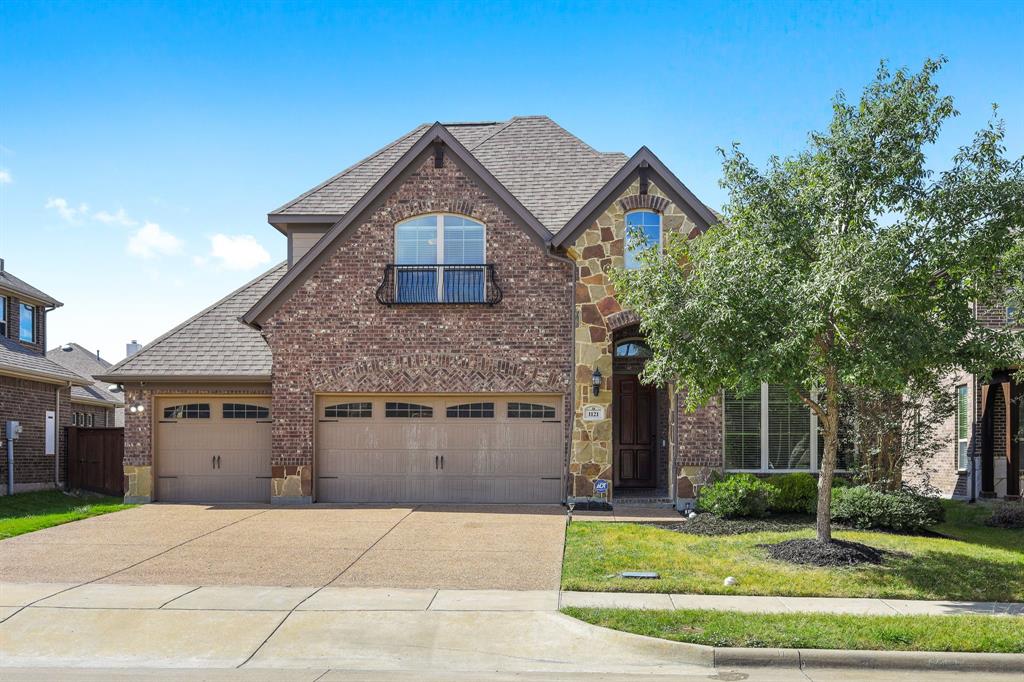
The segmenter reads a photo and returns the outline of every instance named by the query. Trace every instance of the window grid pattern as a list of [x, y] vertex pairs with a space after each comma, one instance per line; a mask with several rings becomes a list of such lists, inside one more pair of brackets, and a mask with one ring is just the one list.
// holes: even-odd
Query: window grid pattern
[[403, 402], [385, 402], [385, 418], [433, 418], [433, 408], [429, 406]]
[[761, 401], [760, 390], [747, 394], [738, 394], [726, 390], [724, 400], [725, 428], [724, 444], [726, 469], [761, 469]]
[[540, 404], [517, 402], [509, 402], [507, 406], [507, 418], [514, 418], [545, 419], [555, 419], [555, 408], [553, 407]]
[[332, 418], [372, 418], [372, 402], [353, 402], [327, 406], [325, 410], [325, 417]]
[[957, 468], [965, 471], [968, 467], [968, 454], [969, 438], [968, 389], [967, 385], [958, 385], [956, 389], [956, 422], [955, 427], [957, 443]]
[[232, 403], [223, 403], [222, 413], [223, 419], [269, 419], [269, 408], [262, 406], [252, 404]]
[[495, 414], [494, 406], [494, 402], [482, 402], [478, 403], [470, 403], [451, 406], [446, 408], [446, 418], [493, 418]]
[[163, 419], [206, 419], [210, 418], [210, 407], [209, 403], [193, 403], [164, 407]]
[[653, 247], [661, 247], [661, 215], [651, 211], [635, 211], [625, 215], [625, 238], [626, 242], [625, 255], [625, 268], [630, 269], [635, 269], [641, 266], [639, 258], [640, 254]]
[[810, 445], [811, 427], [811, 417], [809, 408], [793, 396], [787, 388], [777, 385], [770, 385], [768, 393], [768, 469], [807, 470], [811, 469], [811, 449]]

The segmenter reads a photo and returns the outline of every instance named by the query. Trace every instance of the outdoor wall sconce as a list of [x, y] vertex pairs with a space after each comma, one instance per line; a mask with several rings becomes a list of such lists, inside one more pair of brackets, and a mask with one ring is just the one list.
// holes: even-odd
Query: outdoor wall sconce
[[595, 368], [592, 374], [592, 382], [593, 394], [595, 397], [599, 395], [602, 379], [602, 374], [598, 368]]
[[134, 413], [141, 413], [145, 411], [145, 406], [141, 403], [137, 403], [129, 406], [129, 412]]

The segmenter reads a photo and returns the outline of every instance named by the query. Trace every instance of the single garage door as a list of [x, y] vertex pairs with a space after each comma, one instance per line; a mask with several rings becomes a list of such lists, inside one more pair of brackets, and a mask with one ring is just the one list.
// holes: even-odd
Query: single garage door
[[528, 395], [510, 396], [469, 395], [444, 397], [413, 395], [376, 396], [319, 396], [317, 440], [317, 501], [325, 502], [557, 503], [561, 500], [564, 442], [561, 397]]
[[271, 470], [270, 462], [271, 436], [270, 398], [240, 397], [189, 397], [185, 398], [162, 398], [157, 401], [156, 436], [157, 500], [171, 502], [269, 502]]

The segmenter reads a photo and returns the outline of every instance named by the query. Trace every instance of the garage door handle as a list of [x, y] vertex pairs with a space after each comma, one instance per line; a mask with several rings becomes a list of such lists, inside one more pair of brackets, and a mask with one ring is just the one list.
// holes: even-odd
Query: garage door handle
[[221, 456], [217, 456], [216, 458], [217, 462], [217, 467], [218, 469], [221, 468]]
[[211, 469], [216, 468], [216, 456], [211, 456]]
[[444, 468], [444, 456], [442, 455], [440, 459], [441, 467], [442, 471]]
[[439, 458], [436, 454], [435, 456], [435, 469], [436, 471], [439, 467]]

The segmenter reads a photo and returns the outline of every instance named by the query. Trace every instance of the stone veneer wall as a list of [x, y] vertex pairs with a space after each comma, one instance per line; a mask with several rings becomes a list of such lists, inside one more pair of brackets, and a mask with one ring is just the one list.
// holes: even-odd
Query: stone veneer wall
[[[312, 471], [316, 394], [349, 392], [542, 393], [562, 395], [567, 415], [571, 370], [571, 335], [572, 265], [547, 255], [544, 248], [446, 153], [442, 168], [436, 168], [432, 154], [422, 159], [359, 224], [353, 225], [315, 270], [262, 325], [273, 353], [274, 379], [273, 465]], [[487, 260], [495, 265], [496, 275], [504, 299], [492, 307], [477, 305], [382, 305], [374, 298], [386, 265], [394, 261], [394, 229], [398, 222], [417, 215], [442, 212], [461, 214], [484, 223]]]
[[[652, 178], [647, 198], [639, 196], [639, 182], [635, 181], [601, 216], [578, 236], [570, 249], [580, 269], [575, 289], [576, 311], [575, 348], [575, 412], [572, 431], [569, 500], [578, 503], [613, 502], [614, 490], [605, 499], [595, 495], [595, 480], [613, 481], [612, 374], [612, 338], [615, 331], [637, 322], [636, 316], [619, 305], [607, 273], [624, 265], [625, 239], [625, 213], [634, 208], [652, 208], [662, 213], [662, 231], [691, 234], [696, 227], [696, 221], [668, 198]], [[721, 464], [721, 415], [715, 404], [692, 414], [684, 413], [670, 388], [672, 404], [669, 414], [670, 451], [673, 455], [675, 476], [697, 481], [698, 474]], [[599, 405], [605, 409], [605, 418], [597, 421], [583, 421], [583, 408], [587, 405]], [[604, 377], [599, 395], [592, 395], [591, 375], [596, 367]]]
[[[125, 501], [135, 503], [147, 503], [152, 501], [155, 487], [153, 428], [154, 421], [158, 418], [155, 412], [155, 399], [163, 396], [186, 395], [267, 395], [271, 393], [269, 384], [229, 383], [156, 383], [148, 382], [144, 384], [136, 383], [124, 383], [125, 416], [124, 435], [124, 479]], [[145, 411], [133, 413], [126, 408], [140, 404], [145, 407]], [[272, 404], [272, 415], [278, 420]]]

